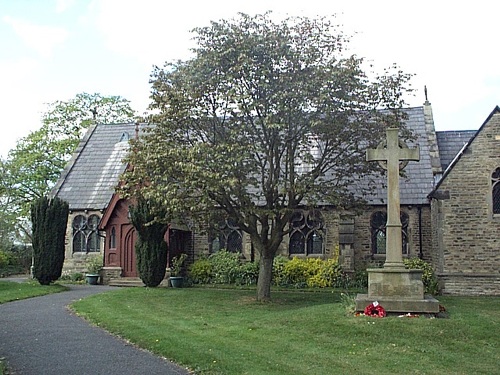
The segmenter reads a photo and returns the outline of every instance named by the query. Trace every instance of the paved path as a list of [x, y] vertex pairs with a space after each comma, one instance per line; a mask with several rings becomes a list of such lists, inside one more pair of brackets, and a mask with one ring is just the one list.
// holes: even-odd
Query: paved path
[[84, 375], [88, 374], [123, 375], [153, 375], [157, 374], [168, 375], [186, 375], [188, 371], [145, 351], [136, 348], [100, 329], [90, 325], [82, 319], [70, 313], [66, 306], [75, 300], [112, 289], [106, 286], [70, 285], [70, 291], [18, 301], [0, 304], [0, 357], [5, 357], [13, 374], [18, 375]]

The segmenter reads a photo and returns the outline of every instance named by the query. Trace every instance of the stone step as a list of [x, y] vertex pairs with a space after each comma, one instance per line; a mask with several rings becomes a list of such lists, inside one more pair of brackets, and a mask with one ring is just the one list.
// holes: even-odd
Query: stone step
[[110, 286], [125, 287], [144, 287], [144, 284], [140, 278], [130, 277], [126, 277], [122, 278], [114, 278], [110, 279], [109, 284]]
[[[122, 277], [120, 278], [111, 278], [108, 285], [110, 286], [127, 287], [144, 287], [145, 285], [140, 278], [136, 277]], [[159, 287], [167, 287], [169, 286], [169, 282], [168, 278], [166, 278], [160, 283]]]

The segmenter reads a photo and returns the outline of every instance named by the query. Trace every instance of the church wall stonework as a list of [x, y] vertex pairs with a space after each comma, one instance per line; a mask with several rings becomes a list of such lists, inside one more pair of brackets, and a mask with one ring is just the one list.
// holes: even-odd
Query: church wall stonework
[[97, 210], [87, 210], [83, 211], [71, 211], [68, 217], [65, 239], [65, 257], [62, 274], [70, 274], [78, 272], [82, 273], [86, 271], [86, 259], [90, 256], [95, 256], [103, 253], [104, 237], [105, 233], [100, 231], [100, 252], [98, 253], [93, 252], [88, 254], [83, 252], [73, 252], [73, 221], [76, 216], [81, 215], [88, 217], [92, 215], [102, 216], [102, 212]]
[[[425, 205], [423, 206], [401, 206], [401, 212], [405, 212], [408, 216], [409, 220], [408, 227], [408, 239], [409, 253], [403, 257], [422, 257], [425, 261], [430, 261], [431, 257], [432, 242], [431, 231], [431, 214], [429, 206]], [[358, 270], [371, 267], [381, 267], [385, 261], [385, 255], [372, 254], [371, 233], [370, 218], [377, 211], [386, 211], [386, 206], [373, 206], [367, 208], [363, 213], [355, 218], [354, 248], [355, 268]]]
[[500, 295], [500, 215], [493, 215], [491, 203], [491, 177], [494, 170], [500, 166], [500, 114], [497, 113], [482, 127], [472, 142], [440, 183], [438, 191], [439, 200], [433, 202], [433, 220], [436, 226], [433, 235], [433, 244], [437, 257], [432, 261], [437, 268], [443, 294], [491, 294]]

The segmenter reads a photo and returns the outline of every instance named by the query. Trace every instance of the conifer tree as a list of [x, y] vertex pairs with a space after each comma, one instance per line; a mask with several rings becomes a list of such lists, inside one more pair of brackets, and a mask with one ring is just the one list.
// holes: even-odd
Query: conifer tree
[[32, 233], [32, 241], [34, 261], [33, 268], [34, 278], [38, 280], [41, 285], [47, 285], [56, 280], [61, 276], [64, 261], [65, 249], [65, 236], [69, 211], [69, 204], [57, 197], [52, 199], [45, 197], [41, 197], [34, 201], [31, 207]]
[[141, 279], [147, 287], [155, 287], [159, 285], [165, 276], [167, 260], [167, 244], [164, 239], [166, 228], [166, 224], [160, 223], [154, 215], [154, 204], [142, 198], [139, 198], [136, 205], [130, 207], [130, 212], [131, 220], [138, 234], [135, 247], [136, 253], [136, 258], [139, 275]]

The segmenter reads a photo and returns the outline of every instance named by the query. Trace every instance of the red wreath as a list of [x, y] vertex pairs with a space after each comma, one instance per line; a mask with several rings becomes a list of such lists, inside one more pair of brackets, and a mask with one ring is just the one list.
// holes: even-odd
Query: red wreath
[[376, 301], [375, 302], [370, 304], [365, 308], [364, 313], [366, 316], [375, 317], [384, 317], [386, 316], [386, 312], [384, 308]]

